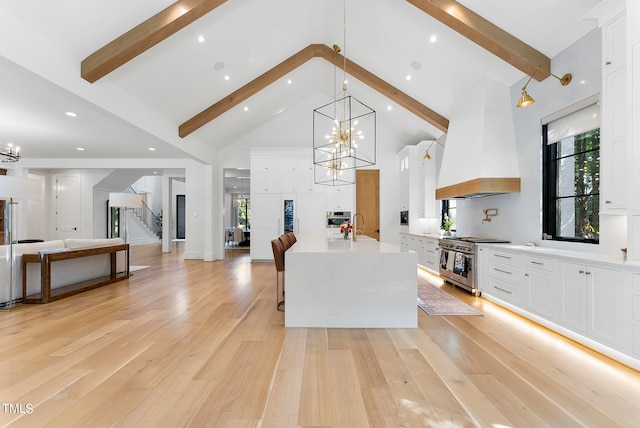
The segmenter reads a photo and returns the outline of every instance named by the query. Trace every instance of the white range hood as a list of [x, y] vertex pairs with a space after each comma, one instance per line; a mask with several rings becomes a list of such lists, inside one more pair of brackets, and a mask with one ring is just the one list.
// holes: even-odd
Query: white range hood
[[512, 114], [513, 108], [509, 92], [509, 88], [491, 79], [486, 79], [484, 84], [466, 92], [456, 100], [454, 113], [451, 117], [436, 192], [436, 199], [456, 199], [471, 198], [520, 191], [520, 176], [515, 143], [515, 135]]

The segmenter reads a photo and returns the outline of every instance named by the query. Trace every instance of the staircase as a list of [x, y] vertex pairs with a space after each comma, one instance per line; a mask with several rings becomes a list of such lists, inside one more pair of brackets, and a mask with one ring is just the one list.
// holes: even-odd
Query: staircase
[[[162, 237], [162, 220], [163, 222], [162, 210], [157, 214], [142, 200], [142, 208], [131, 208], [127, 210], [130, 216], [128, 220], [133, 220], [129, 222], [130, 227], [133, 226], [134, 221], [139, 226], [138, 228], [137, 237], [132, 237], [134, 241], [139, 241], [138, 243], [158, 242]], [[128, 193], [137, 193], [134, 188], [129, 187], [126, 191]], [[147, 235], [146, 237], [142, 235]]]

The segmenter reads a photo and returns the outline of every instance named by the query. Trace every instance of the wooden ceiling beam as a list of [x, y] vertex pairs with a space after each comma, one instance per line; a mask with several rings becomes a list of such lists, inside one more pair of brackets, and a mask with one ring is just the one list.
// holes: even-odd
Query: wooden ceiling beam
[[407, 0], [408, 2], [490, 52], [540, 82], [550, 76], [550, 59], [543, 54], [454, 0]]
[[[323, 44], [313, 44], [308, 46], [242, 87], [230, 94], [179, 126], [179, 136], [184, 138], [237, 105], [260, 91], [313, 58], [319, 57], [342, 69], [344, 57], [336, 52], [331, 48]], [[450, 122], [445, 118], [353, 62], [347, 58], [346, 72], [372, 88], [442, 131], [446, 133]]]
[[227, 1], [228, 0], [180, 0], [148, 19], [93, 53], [83, 60], [81, 64], [81, 77], [89, 82], [93, 83], [142, 53], [159, 43]]
[[[448, 132], [449, 120], [435, 112], [416, 100], [352, 61], [347, 58], [346, 63], [346, 72], [357, 79], [401, 106], [445, 133]], [[344, 63], [344, 59], [343, 55], [335, 53], [333, 49], [323, 44], [315, 45], [317, 50], [316, 56], [323, 58], [337, 67], [342, 68]]]
[[195, 131], [206, 124], [268, 86], [305, 63], [314, 57], [314, 45], [310, 45], [300, 51], [227, 96], [185, 122], [179, 126], [179, 136], [183, 138]]

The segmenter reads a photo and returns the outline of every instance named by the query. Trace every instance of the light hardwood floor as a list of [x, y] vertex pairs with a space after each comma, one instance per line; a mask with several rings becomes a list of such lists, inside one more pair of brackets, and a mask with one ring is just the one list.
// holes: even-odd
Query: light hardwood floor
[[159, 245], [132, 247], [132, 264], [151, 267], [135, 272], [133, 278], [46, 305], [30, 305], [0, 316], [0, 425], [15, 427], [206, 427], [542, 427], [589, 427], [640, 426], [640, 374], [493, 305], [449, 286], [443, 288], [483, 311], [485, 316], [463, 317], [428, 316], [418, 308], [418, 329], [284, 329], [284, 314], [275, 309], [275, 269], [272, 263], [250, 263], [248, 251], [229, 250], [225, 261], [207, 262], [182, 259], [182, 250], [161, 255]]

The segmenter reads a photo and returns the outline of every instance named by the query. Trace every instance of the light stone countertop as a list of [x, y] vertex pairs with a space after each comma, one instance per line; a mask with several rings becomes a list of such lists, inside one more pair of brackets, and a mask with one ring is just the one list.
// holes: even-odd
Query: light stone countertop
[[482, 248], [511, 250], [523, 253], [527, 255], [534, 255], [546, 257], [560, 257], [570, 259], [569, 261], [584, 262], [606, 266], [610, 266], [620, 268], [625, 267], [640, 270], [640, 266], [629, 263], [623, 260], [622, 252], [617, 255], [594, 253], [583, 251], [577, 251], [539, 246], [535, 246], [511, 244], [476, 244]]

